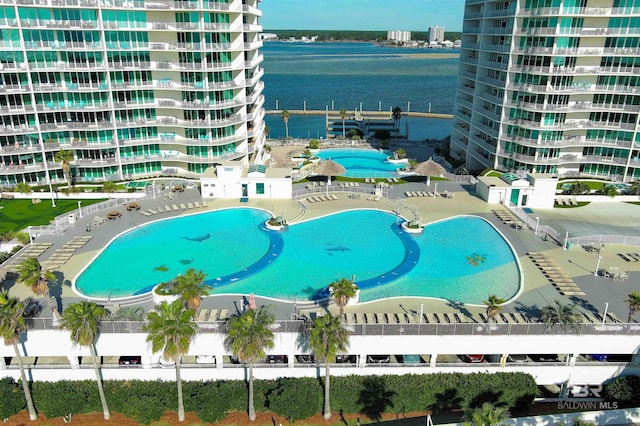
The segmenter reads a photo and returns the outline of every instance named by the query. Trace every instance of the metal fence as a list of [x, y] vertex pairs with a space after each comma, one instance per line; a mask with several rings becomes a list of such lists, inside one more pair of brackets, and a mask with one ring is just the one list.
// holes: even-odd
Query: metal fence
[[[640, 323], [609, 323], [601, 324], [585, 323], [562, 327], [558, 325], [551, 327], [543, 323], [521, 323], [509, 324], [487, 323], [450, 323], [445, 324], [429, 323], [388, 324], [384, 323], [357, 324], [345, 323], [344, 327], [353, 336], [383, 336], [388, 335], [397, 336], [401, 335], [414, 336], [461, 336], [480, 335], [484, 336], [569, 335], [640, 335]], [[144, 321], [102, 321], [100, 327], [100, 333], [143, 333]], [[272, 331], [286, 333], [303, 333], [307, 330], [310, 323], [302, 320], [276, 321], [271, 327]], [[34, 318], [29, 320], [29, 330], [58, 330], [60, 325], [54, 324], [52, 318]], [[200, 333], [223, 333], [225, 329], [225, 321], [197, 322]]]
[[609, 244], [632, 245], [636, 245], [640, 246], [640, 237], [633, 236], [615, 235], [598, 235], [596, 236], [590, 236], [576, 237], [570, 238], [566, 241], [573, 243], [574, 245], [593, 244]]

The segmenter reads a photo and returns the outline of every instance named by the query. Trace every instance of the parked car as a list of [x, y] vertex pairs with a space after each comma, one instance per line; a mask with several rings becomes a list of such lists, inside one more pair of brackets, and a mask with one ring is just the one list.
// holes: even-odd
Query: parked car
[[336, 364], [337, 363], [349, 363], [353, 364], [357, 363], [357, 356], [355, 355], [337, 355], [335, 359]]
[[215, 364], [216, 362], [216, 357], [212, 355], [197, 355], [196, 358], [196, 363], [199, 364]]
[[121, 365], [140, 365], [141, 363], [141, 356], [121, 356], [118, 363]]
[[469, 354], [467, 355], [463, 355], [462, 358], [464, 362], [471, 363], [480, 363], [484, 362], [484, 355], [478, 354]]
[[404, 354], [406, 355], [400, 355], [397, 357], [399, 362], [401, 362], [407, 364], [417, 364], [421, 363], [421, 359], [420, 355], [416, 355], [408, 354], [410, 355]]
[[507, 357], [507, 362], [516, 363], [521, 363], [528, 362], [529, 360], [526, 354], [512, 354]]
[[528, 354], [528, 357], [534, 362], [559, 362], [559, 359], [557, 354]]
[[309, 364], [315, 363], [315, 359], [314, 355], [306, 354], [308, 355], [296, 355], [296, 361], [300, 363]]
[[288, 357], [285, 355], [267, 355], [265, 362], [268, 363], [288, 363]]
[[385, 363], [389, 363], [390, 361], [390, 355], [368, 355], [367, 358], [367, 363], [380, 364]]
[[590, 355], [592, 359], [592, 360], [599, 361], [606, 361], [608, 357], [608, 354], [592, 354]]

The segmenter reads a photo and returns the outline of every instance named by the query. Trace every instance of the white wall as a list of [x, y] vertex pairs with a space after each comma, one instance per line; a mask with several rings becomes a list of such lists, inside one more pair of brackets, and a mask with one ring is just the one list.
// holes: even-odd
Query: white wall
[[[539, 384], [563, 383], [568, 380], [576, 384], [600, 383], [625, 371], [639, 371], [640, 367], [606, 362], [572, 365], [571, 355], [596, 353], [621, 354], [635, 354], [640, 346], [640, 336], [591, 335], [453, 336], [372, 336], [352, 336], [348, 353], [360, 356], [360, 364], [356, 366], [335, 366], [332, 370], [334, 375], [365, 374], [392, 374], [452, 372], [519, 371], [531, 374]], [[174, 369], [158, 366], [159, 354], [152, 354], [143, 333], [117, 334], [103, 333], [97, 343], [97, 353], [102, 356], [140, 355], [144, 366], [126, 366], [108, 365], [103, 368], [104, 379], [115, 379], [174, 380]], [[556, 353], [569, 355], [569, 361], [562, 365], [538, 363], [476, 364], [457, 363], [442, 365], [420, 364], [416, 365], [396, 364], [366, 365], [366, 355], [385, 354], [422, 354], [427, 362], [438, 355], [471, 353], [485, 354], [534, 353]], [[34, 330], [24, 335], [20, 348], [25, 356], [67, 357], [74, 362], [76, 356], [89, 356], [89, 349], [72, 346], [67, 332]], [[314, 366], [294, 364], [295, 354], [303, 354], [297, 333], [276, 333], [275, 348], [269, 353], [288, 356], [290, 365], [270, 365], [255, 368], [255, 377], [264, 379], [282, 377], [315, 377], [318, 371]], [[221, 379], [244, 379], [243, 366], [228, 364], [218, 366], [198, 364], [185, 366], [183, 373], [184, 380]], [[74, 368], [66, 363], [54, 366], [37, 365], [29, 370], [33, 380], [92, 379], [93, 373], [89, 365]], [[226, 355], [230, 355], [224, 348], [222, 333], [200, 333], [195, 338], [188, 355], [215, 355], [218, 362]], [[0, 366], [0, 375], [18, 378], [19, 372], [15, 367]], [[0, 345], [0, 356], [10, 357], [14, 355], [12, 346]]]

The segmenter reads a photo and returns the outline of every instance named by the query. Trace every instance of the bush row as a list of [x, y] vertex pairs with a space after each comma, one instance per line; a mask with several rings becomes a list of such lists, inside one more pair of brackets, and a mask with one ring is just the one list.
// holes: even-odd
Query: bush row
[[[376, 420], [384, 412], [396, 413], [431, 410], [440, 411], [481, 406], [484, 401], [522, 411], [532, 404], [537, 388], [534, 379], [526, 373], [475, 373], [471, 374], [453, 373], [437, 373], [439, 374], [331, 377], [331, 410], [364, 415]], [[254, 385], [255, 396], [254, 401], [257, 411], [271, 411], [293, 421], [308, 418], [322, 411], [324, 378], [281, 378], [277, 380], [255, 380]], [[177, 392], [175, 382], [150, 381], [108, 381], [103, 384], [110, 411], [121, 413], [142, 423], [147, 424], [160, 418], [165, 411], [177, 411]], [[32, 382], [32, 393], [36, 410], [50, 418], [73, 414], [101, 412], [101, 406], [95, 381]], [[243, 381], [183, 382], [185, 410], [195, 412], [203, 422], [219, 422], [229, 411], [247, 411], [247, 384]], [[3, 418], [14, 414], [25, 405], [21, 387], [10, 379], [0, 381], [0, 398], [5, 401], [0, 412]]]

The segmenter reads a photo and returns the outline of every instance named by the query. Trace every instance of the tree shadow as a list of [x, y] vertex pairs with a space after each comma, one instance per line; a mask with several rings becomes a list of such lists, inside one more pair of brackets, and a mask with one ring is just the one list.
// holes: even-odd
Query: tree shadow
[[381, 418], [381, 414], [386, 411], [387, 407], [392, 407], [394, 406], [392, 398], [395, 394], [395, 392], [388, 390], [384, 377], [368, 377], [363, 380], [363, 389], [360, 391], [358, 403], [362, 405], [361, 413], [365, 415], [370, 419], [374, 421], [379, 421]]
[[459, 398], [457, 389], [453, 388], [449, 388], [440, 393], [435, 394], [436, 401], [433, 403], [427, 406], [427, 409], [431, 410], [435, 413], [440, 413], [452, 411], [460, 407], [463, 401], [463, 400], [460, 396]]
[[455, 309], [459, 311], [461, 314], [470, 319], [474, 318], [473, 317], [472, 313], [469, 311], [463, 303], [457, 301], [447, 300], [446, 305]]
[[469, 400], [468, 408], [473, 409], [481, 407], [485, 403], [489, 403], [496, 407], [505, 406], [504, 402], [500, 402], [500, 398], [503, 392], [485, 391], [479, 394], [470, 401]]
[[570, 299], [572, 303], [586, 311], [597, 313], [599, 311], [598, 308], [588, 301], [576, 296], [570, 296], [569, 299]]

